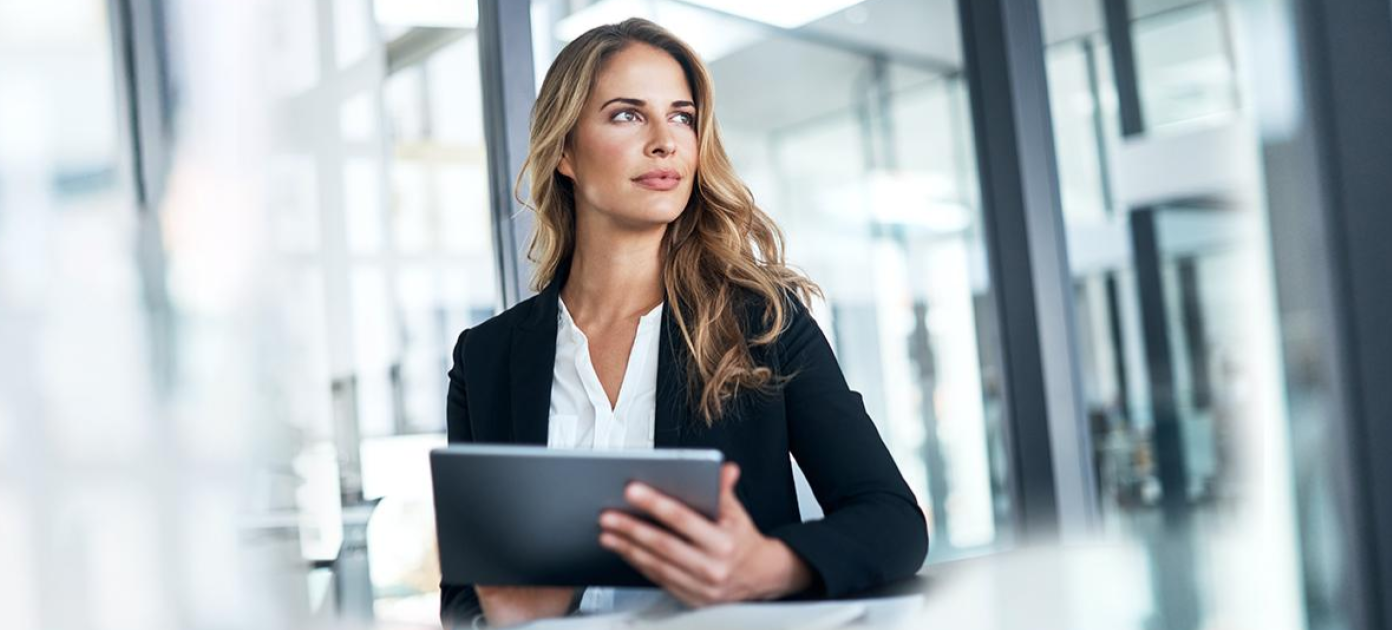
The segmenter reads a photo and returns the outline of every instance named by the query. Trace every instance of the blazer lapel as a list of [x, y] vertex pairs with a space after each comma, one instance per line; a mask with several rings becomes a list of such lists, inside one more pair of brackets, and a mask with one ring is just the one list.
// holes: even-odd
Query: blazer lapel
[[687, 354], [673, 314], [675, 306], [670, 301], [663, 307], [663, 322], [660, 330], [654, 423], [654, 448], [676, 448], [684, 445], [686, 419], [690, 417], [687, 393], [685, 358]]
[[511, 347], [510, 376], [513, 440], [518, 444], [546, 446], [548, 440], [549, 426], [549, 409], [556, 351], [557, 322], [559, 293], [568, 272], [568, 265], [564, 265], [533, 303], [532, 312], [522, 318], [512, 336]]

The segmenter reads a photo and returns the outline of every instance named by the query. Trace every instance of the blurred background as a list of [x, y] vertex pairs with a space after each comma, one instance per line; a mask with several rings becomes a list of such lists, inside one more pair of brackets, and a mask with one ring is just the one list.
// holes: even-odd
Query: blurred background
[[[1392, 629], [1392, 464], [1378, 458], [1392, 442], [1392, 301], [1385, 283], [1392, 256], [1392, 2], [1384, 0], [411, 0], [0, 0], [0, 627], [16, 628], [438, 627], [439, 577], [426, 452], [444, 443], [446, 373], [457, 334], [527, 297], [529, 216], [510, 197], [539, 80], [562, 46], [591, 27], [640, 15], [688, 40], [712, 69], [721, 132], [738, 171], [787, 235], [789, 259], [827, 291], [814, 312], [930, 521], [928, 610], [978, 627]], [[800, 479], [805, 518], [821, 512]]]

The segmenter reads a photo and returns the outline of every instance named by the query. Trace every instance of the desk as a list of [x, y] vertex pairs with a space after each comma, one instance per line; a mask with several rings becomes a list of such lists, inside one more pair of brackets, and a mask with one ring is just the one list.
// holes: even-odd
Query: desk
[[930, 578], [922, 575], [841, 599], [800, 602], [737, 603], [694, 610], [653, 609], [609, 614], [572, 616], [564, 618], [541, 620], [517, 627], [521, 630], [704, 630], [710, 628], [725, 630], [807, 630], [917, 628], [924, 602], [923, 594]]
[[[975, 630], [1146, 630], [1166, 627], [1295, 629], [1305, 627], [1298, 586], [1287, 574], [1266, 569], [1262, 559], [1273, 550], [1251, 535], [1221, 540], [1212, 547], [1229, 558], [1205, 559], [1203, 566], [1173, 565], [1174, 541], [1077, 543], [1040, 547], [1026, 547], [933, 565], [909, 581], [889, 585], [845, 599], [815, 602], [751, 603], [672, 613], [660, 618], [619, 620], [615, 614], [549, 620], [525, 626], [528, 630], [591, 630], [597, 628], [671, 630], [717, 629], [722, 630], [825, 630], [830, 628], [915, 630], [943, 628], [969, 628]], [[1202, 609], [1178, 608], [1164, 598], [1177, 580], [1197, 580], [1201, 571], [1211, 572], [1209, 582], [1187, 585], [1203, 595]]]

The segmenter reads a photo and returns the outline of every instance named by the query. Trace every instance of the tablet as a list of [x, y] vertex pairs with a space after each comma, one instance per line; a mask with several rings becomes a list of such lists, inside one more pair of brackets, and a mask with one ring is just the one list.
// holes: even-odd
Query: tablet
[[713, 520], [718, 516], [721, 453], [717, 450], [671, 449], [596, 451], [525, 446], [460, 444], [434, 450], [430, 453], [440, 565], [444, 582], [455, 584], [575, 586], [654, 586], [615, 553], [600, 546], [598, 517], [603, 510], [611, 508], [637, 514], [622, 496], [629, 481], [640, 481], [681, 501]]

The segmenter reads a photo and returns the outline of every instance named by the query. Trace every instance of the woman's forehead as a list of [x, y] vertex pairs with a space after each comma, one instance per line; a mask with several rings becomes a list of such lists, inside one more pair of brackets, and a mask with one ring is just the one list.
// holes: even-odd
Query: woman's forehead
[[693, 101], [690, 88], [681, 65], [669, 53], [646, 45], [632, 45], [616, 54], [607, 61], [597, 77], [594, 93], [590, 97], [599, 105], [613, 98], [628, 98], [642, 100], [649, 103], [668, 104], [674, 101]]

